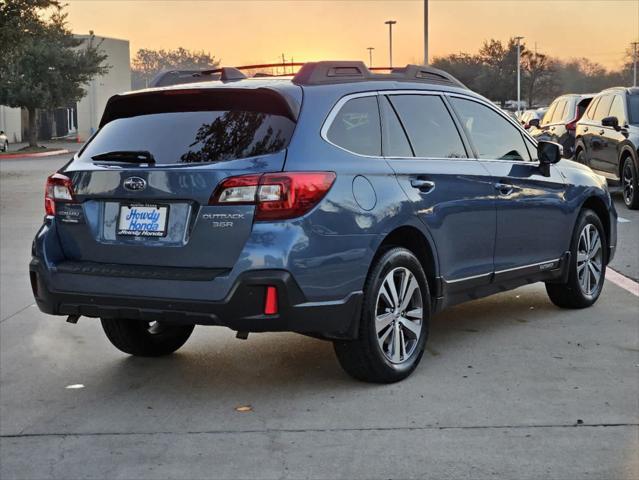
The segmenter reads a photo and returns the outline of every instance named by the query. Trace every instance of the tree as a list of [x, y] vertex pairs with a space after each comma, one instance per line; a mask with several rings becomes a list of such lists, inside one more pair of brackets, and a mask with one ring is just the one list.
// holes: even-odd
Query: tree
[[27, 109], [29, 118], [29, 146], [37, 147], [36, 113], [38, 109], [48, 109], [66, 106], [81, 99], [86, 93], [84, 87], [95, 75], [107, 73], [108, 67], [102, 64], [106, 58], [99, 50], [92, 37], [86, 42], [74, 37], [66, 25], [66, 14], [63, 10], [64, 6], [56, 0], [5, 0], [1, 7], [0, 19], [9, 21], [1, 23], [0, 36], [3, 41], [10, 38], [20, 43], [3, 43], [12, 47], [3, 52], [4, 64], [1, 71], [0, 90], [0, 104]]
[[529, 108], [531, 108], [541, 99], [549, 101], [557, 94], [558, 87], [555, 62], [547, 55], [527, 50], [525, 50], [521, 57], [522, 79], [522, 89], [525, 93]]
[[203, 70], [216, 68], [219, 64], [215, 57], [204, 51], [191, 51], [181, 47], [174, 50], [160, 50], [142, 49], [138, 50], [132, 62], [132, 89], [147, 88], [151, 80], [159, 73], [164, 70]]
[[[478, 80], [478, 84], [481, 92], [495, 101], [500, 102], [503, 106], [506, 101], [516, 97], [516, 77], [517, 65], [516, 44], [515, 40], [511, 38], [506, 46], [500, 41], [492, 39], [484, 42], [478, 53], [478, 58], [484, 67]], [[521, 46], [521, 52], [525, 51], [525, 46]]]
[[464, 84], [475, 91], [478, 88], [477, 79], [483, 75], [483, 70], [484, 66], [477, 56], [463, 53], [453, 54], [448, 56], [435, 58], [432, 64], [435, 68], [441, 69], [449, 73], [454, 76]]

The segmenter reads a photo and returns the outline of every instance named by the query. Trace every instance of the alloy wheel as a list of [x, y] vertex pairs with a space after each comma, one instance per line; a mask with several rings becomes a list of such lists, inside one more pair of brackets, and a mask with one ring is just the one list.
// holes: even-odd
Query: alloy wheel
[[631, 205], [634, 197], [634, 173], [631, 165], [629, 161], [626, 161], [623, 172], [623, 181], [622, 179], [623, 187], [623, 194], [626, 205]]
[[400, 364], [406, 362], [416, 350], [422, 333], [423, 313], [423, 305], [421, 291], [417, 279], [409, 269], [402, 267], [398, 267], [390, 271], [382, 282], [377, 296], [375, 314], [375, 329], [379, 346], [387, 359], [394, 364]]
[[587, 224], [583, 229], [580, 235], [577, 250], [577, 274], [581, 290], [586, 295], [590, 296], [596, 293], [602, 279], [603, 261], [603, 252], [601, 238], [599, 232], [595, 226], [591, 224]]

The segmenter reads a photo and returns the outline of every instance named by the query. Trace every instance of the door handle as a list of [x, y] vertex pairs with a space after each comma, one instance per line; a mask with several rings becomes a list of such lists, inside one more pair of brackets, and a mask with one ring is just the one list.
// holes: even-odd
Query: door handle
[[599, 135], [603, 135], [605, 132], [602, 128], [599, 132]]
[[412, 187], [416, 188], [422, 192], [429, 192], [433, 190], [436, 184], [432, 181], [423, 179], [411, 179], [410, 183]]
[[499, 191], [500, 194], [505, 196], [510, 194], [513, 193], [514, 189], [515, 189], [513, 185], [509, 184], [501, 183], [497, 183], [495, 184], [494, 185], [495, 189]]
[[584, 127], [583, 130], [584, 132], [588, 132], [589, 128], [588, 127]]

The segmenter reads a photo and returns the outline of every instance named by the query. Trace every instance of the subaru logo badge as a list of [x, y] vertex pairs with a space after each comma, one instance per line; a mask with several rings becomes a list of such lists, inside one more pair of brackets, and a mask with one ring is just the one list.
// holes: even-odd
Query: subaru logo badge
[[130, 191], [143, 191], [146, 187], [146, 182], [143, 178], [137, 177], [128, 177], [123, 183], [124, 188]]

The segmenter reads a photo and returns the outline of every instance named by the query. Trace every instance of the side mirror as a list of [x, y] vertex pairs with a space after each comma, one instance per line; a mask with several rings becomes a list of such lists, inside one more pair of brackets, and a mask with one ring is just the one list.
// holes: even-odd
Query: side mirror
[[609, 116], [602, 119], [602, 126], [609, 127], [611, 127], [615, 129], [619, 129], [619, 121], [617, 117], [613, 116]]
[[538, 158], [541, 165], [548, 165], [556, 163], [560, 160], [563, 154], [563, 147], [559, 144], [554, 142], [544, 141], [543, 140], [538, 142], [537, 151]]
[[538, 128], [540, 124], [540, 120], [537, 118], [532, 118], [528, 123], [530, 127]]

